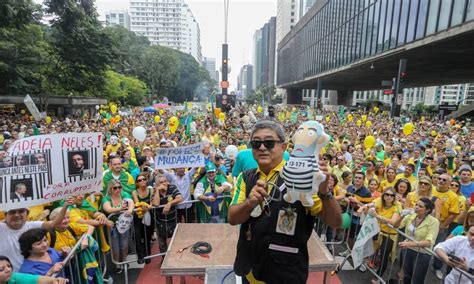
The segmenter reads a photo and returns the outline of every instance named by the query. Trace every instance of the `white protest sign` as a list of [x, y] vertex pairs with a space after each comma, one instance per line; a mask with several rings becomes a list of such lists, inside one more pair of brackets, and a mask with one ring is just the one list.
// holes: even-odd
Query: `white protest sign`
[[204, 155], [202, 151], [204, 144], [200, 143], [181, 147], [167, 148], [162, 148], [158, 149], [157, 154], [155, 158], [155, 169], [168, 169], [173, 168], [196, 167], [203, 167], [205, 164], [205, 160]]
[[35, 121], [40, 121], [42, 118], [41, 114], [35, 104], [31, 97], [28, 95], [26, 95], [24, 99], [24, 103], [34, 118]]
[[4, 211], [47, 203], [67, 197], [101, 190], [103, 157], [102, 134], [98, 133], [65, 133], [47, 135], [33, 136], [14, 141], [8, 149], [8, 155], [0, 163], [0, 208]]
[[361, 265], [364, 258], [370, 256], [374, 253], [373, 249], [373, 245], [372, 238], [374, 236], [380, 232], [380, 228], [377, 219], [371, 215], [367, 215], [357, 236], [356, 241], [353, 247], [351, 254], [353, 262], [355, 268]]

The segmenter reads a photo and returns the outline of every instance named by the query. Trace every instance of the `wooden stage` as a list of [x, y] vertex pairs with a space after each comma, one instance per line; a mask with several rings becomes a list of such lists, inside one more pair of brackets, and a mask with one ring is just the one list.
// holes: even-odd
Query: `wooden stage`
[[[227, 224], [213, 224], [179, 223], [176, 228], [163, 263], [161, 267], [161, 272], [163, 276], [205, 275], [207, 268], [232, 268], [235, 259], [236, 251], [236, 246], [240, 227]], [[314, 231], [308, 242], [309, 262], [309, 272], [329, 272], [336, 269], [337, 264], [334, 258], [326, 247], [315, 233]], [[199, 241], [204, 241], [210, 243], [212, 247], [212, 251], [208, 259], [192, 253], [187, 249], [182, 253], [177, 252], [183, 248], [191, 245]], [[328, 273], [325, 273], [325, 283], [328, 279]]]

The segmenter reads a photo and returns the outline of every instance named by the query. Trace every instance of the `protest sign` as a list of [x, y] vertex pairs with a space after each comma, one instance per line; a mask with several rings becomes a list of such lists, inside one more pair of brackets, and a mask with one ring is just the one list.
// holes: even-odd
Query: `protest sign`
[[5, 211], [18, 208], [23, 208], [46, 203], [62, 199], [66, 197], [101, 190], [103, 154], [102, 133], [64, 133], [47, 135], [33, 136], [14, 141], [8, 149], [8, 154], [0, 163], [0, 208]]
[[155, 159], [155, 169], [183, 168], [186, 167], [203, 167], [205, 164], [205, 159], [202, 151], [204, 144], [200, 143], [181, 147], [167, 148], [162, 148], [158, 149], [156, 158]]
[[40, 111], [39, 111], [31, 97], [28, 95], [26, 95], [24, 99], [24, 103], [33, 117], [35, 121], [40, 121], [42, 118]]
[[367, 215], [357, 236], [356, 241], [353, 247], [351, 254], [353, 260], [354, 268], [359, 267], [362, 263], [364, 258], [370, 256], [374, 253], [373, 249], [373, 245], [372, 238], [374, 236], [380, 232], [380, 228], [377, 219], [371, 215]]

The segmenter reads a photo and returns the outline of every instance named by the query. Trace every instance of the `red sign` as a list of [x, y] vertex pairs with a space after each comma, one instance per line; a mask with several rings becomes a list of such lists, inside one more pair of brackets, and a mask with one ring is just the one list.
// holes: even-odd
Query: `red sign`
[[393, 90], [391, 89], [385, 89], [387, 90], [383, 90], [383, 94], [386, 95], [392, 95], [393, 94]]
[[221, 81], [220, 84], [221, 88], [229, 88], [229, 82], [227, 81]]

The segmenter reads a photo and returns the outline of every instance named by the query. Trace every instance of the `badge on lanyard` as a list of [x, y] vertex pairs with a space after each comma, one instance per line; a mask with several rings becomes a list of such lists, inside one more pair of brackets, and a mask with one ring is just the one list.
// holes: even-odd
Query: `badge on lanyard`
[[293, 236], [295, 232], [297, 216], [296, 210], [295, 208], [287, 207], [289, 208], [284, 208], [280, 210], [279, 211], [277, 224], [276, 228], [276, 232]]
[[167, 198], [168, 203], [169, 202], [173, 201], [173, 196], [169, 195]]

